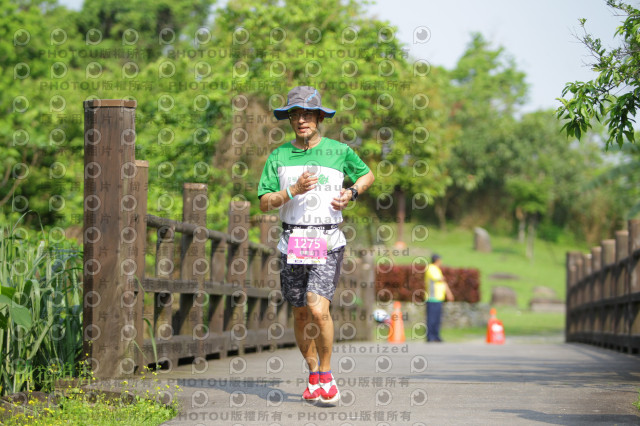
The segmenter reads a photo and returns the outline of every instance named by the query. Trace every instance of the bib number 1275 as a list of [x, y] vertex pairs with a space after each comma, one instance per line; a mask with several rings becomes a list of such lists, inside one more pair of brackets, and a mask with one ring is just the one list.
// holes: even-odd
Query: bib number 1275
[[310, 233], [304, 229], [295, 229], [289, 237], [287, 261], [288, 264], [325, 264], [327, 256], [327, 237], [321, 232], [316, 232]]

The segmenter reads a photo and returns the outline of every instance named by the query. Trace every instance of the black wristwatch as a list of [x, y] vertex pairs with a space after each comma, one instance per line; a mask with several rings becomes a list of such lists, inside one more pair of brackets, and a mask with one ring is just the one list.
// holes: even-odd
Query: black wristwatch
[[346, 188], [352, 192], [351, 202], [352, 201], [356, 201], [358, 196], [358, 192], [356, 188], [350, 187], [351, 188]]

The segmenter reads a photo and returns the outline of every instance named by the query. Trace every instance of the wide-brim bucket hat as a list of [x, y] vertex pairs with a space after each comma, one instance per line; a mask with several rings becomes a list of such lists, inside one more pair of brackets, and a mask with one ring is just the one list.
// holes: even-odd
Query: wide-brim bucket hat
[[316, 88], [309, 86], [297, 86], [289, 91], [286, 106], [282, 108], [275, 109], [274, 112], [275, 117], [279, 120], [284, 120], [289, 118], [288, 115], [289, 110], [296, 108], [300, 108], [310, 110], [320, 110], [325, 112], [325, 117], [329, 118], [333, 117], [336, 111], [322, 106], [321, 101], [321, 95]]

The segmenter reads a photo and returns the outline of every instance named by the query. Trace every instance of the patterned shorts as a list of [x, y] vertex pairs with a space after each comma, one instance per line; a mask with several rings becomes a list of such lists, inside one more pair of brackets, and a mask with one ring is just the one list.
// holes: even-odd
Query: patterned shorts
[[331, 301], [335, 292], [339, 278], [345, 249], [345, 245], [327, 252], [327, 260], [325, 264], [310, 265], [298, 264], [287, 264], [287, 255], [281, 252], [281, 267], [280, 271], [281, 283], [281, 290], [284, 297], [292, 306], [297, 307], [307, 306], [306, 293], [311, 292], [322, 296]]

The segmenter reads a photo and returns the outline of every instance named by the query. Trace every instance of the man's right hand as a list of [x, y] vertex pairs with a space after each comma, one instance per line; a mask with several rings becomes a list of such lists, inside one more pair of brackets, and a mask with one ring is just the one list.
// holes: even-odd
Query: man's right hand
[[312, 175], [309, 171], [305, 171], [298, 179], [294, 185], [291, 190], [293, 196], [300, 195], [305, 193], [315, 188], [318, 181], [318, 176]]

